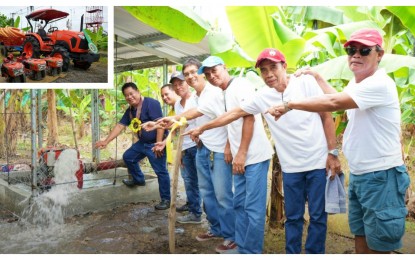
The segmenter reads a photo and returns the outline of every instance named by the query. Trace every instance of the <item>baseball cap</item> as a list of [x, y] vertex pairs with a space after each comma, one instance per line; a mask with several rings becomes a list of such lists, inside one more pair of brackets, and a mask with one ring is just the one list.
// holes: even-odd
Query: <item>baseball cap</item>
[[198, 74], [203, 74], [204, 68], [207, 67], [213, 67], [219, 65], [223, 65], [225, 64], [223, 60], [219, 57], [215, 56], [209, 56], [209, 57], [205, 59], [202, 63], [202, 65], [198, 70]]
[[276, 62], [286, 62], [284, 55], [279, 50], [272, 48], [266, 48], [259, 54], [255, 67], [256, 68], [258, 67], [261, 62], [265, 59], [267, 59]]
[[373, 46], [378, 45], [382, 48], [382, 41], [383, 43], [382, 37], [379, 32], [378, 30], [370, 28], [365, 28], [357, 31], [351, 34], [350, 38], [344, 45], [345, 48], [353, 42], [357, 42], [367, 46]]
[[173, 72], [170, 78], [170, 79], [169, 83], [173, 83], [173, 81], [176, 77], [177, 78], [183, 81], [185, 80], [184, 75], [183, 76], [182, 72], [176, 71], [174, 72]]

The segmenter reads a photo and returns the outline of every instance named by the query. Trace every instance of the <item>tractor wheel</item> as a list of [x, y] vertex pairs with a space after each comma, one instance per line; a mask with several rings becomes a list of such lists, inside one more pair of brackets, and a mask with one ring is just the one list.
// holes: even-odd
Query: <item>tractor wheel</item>
[[26, 81], [26, 77], [24, 74], [19, 76], [20, 78], [20, 82], [25, 83]]
[[39, 43], [36, 38], [32, 37], [27, 37], [23, 45], [23, 52], [25, 52], [27, 57], [38, 58], [40, 57], [40, 47]]
[[52, 57], [58, 57], [62, 59], [63, 60], [62, 71], [66, 72], [67, 71], [68, 71], [70, 63], [70, 57], [69, 53], [65, 47], [61, 46], [55, 46], [51, 54]]
[[75, 61], [74, 59], [73, 63], [74, 61], [74, 67], [75, 67], [86, 70], [91, 66], [91, 63], [83, 61]]
[[1, 53], [3, 57], [7, 57], [8, 52], [6, 47], [4, 45], [1, 49]]

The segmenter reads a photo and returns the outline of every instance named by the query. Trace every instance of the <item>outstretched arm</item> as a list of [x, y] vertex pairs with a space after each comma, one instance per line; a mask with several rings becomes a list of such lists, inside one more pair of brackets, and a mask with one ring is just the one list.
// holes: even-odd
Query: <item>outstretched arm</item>
[[357, 104], [354, 101], [347, 93], [341, 92], [340, 93], [328, 94], [323, 95], [309, 98], [301, 100], [295, 100], [276, 105], [269, 108], [266, 113], [270, 113], [277, 120], [284, 114], [289, 111], [293, 109], [302, 110], [312, 112], [330, 112], [349, 109], [358, 108]]
[[251, 115], [240, 108], [234, 108], [211, 121], [203, 125], [188, 131], [183, 134], [184, 135], [190, 134], [192, 139], [198, 138], [203, 132], [210, 129], [219, 127], [224, 126], [244, 116]]
[[309, 68], [305, 68], [297, 71], [295, 74], [297, 77], [303, 74], [305, 75], [309, 75], [313, 76], [316, 80], [318, 84], [322, 90], [324, 94], [330, 94], [337, 93], [337, 90], [330, 85], [319, 73]]
[[95, 147], [99, 149], [107, 147], [106, 146], [106, 145], [119, 135], [125, 128], [126, 126], [123, 125], [118, 123], [110, 133], [105, 140], [103, 140], [96, 142]]

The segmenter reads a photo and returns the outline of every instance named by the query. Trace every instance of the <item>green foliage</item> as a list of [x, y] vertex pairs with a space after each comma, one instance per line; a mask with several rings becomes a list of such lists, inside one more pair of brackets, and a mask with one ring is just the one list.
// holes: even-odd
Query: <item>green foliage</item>
[[136, 84], [141, 94], [145, 97], [150, 97], [158, 100], [162, 105], [162, 101], [160, 92], [160, 88], [163, 84], [163, 79], [162, 77], [163, 69], [160, 67], [156, 68], [151, 68], [133, 71], [128, 71], [116, 74], [114, 78], [114, 84], [116, 87], [116, 97], [117, 101], [120, 105], [118, 107], [120, 112], [116, 115], [120, 119], [128, 105], [124, 98], [123, 94], [121, 91], [122, 86], [127, 82], [132, 82]]
[[72, 115], [77, 125], [79, 125], [90, 121], [90, 116], [91, 110], [90, 106], [91, 100], [91, 94], [89, 90], [82, 89], [72, 90], [67, 90], [67, 91], [56, 89], [55, 93], [59, 99], [58, 101], [57, 110], [61, 110], [66, 114], [64, 115], [70, 116], [70, 109], [72, 109]]
[[0, 14], [0, 27], [12, 26], [12, 28], [15, 24], [13, 19], [12, 18], [8, 18], [8, 17], [2, 14]]
[[179, 7], [159, 6], [125, 6], [124, 9], [139, 20], [168, 35], [185, 42], [196, 43], [202, 40], [205, 36], [210, 26], [207, 22], [187, 7], [183, 6]]
[[93, 32], [88, 30], [85, 30], [91, 39], [94, 44], [98, 47], [98, 50], [107, 50], [108, 44], [108, 35], [104, 32], [103, 27], [100, 27], [97, 32]]

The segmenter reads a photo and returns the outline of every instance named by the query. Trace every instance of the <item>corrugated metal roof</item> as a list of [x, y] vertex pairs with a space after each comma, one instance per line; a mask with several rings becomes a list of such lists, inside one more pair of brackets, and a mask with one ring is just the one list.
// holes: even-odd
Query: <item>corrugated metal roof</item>
[[200, 43], [192, 44], [180, 41], [170, 37], [151, 27], [138, 20], [120, 6], [114, 8], [114, 31], [115, 35], [114, 52], [114, 72], [119, 72], [161, 66], [165, 64], [170, 65], [183, 63], [188, 57], [195, 57], [201, 60], [209, 56], [208, 40], [206, 36]]

